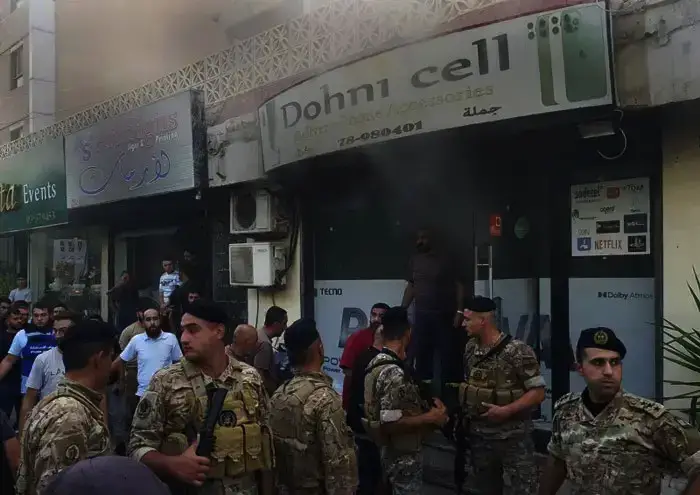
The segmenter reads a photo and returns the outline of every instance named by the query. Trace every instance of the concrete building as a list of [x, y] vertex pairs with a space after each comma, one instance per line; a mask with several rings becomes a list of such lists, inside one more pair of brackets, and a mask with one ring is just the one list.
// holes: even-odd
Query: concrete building
[[[364, 160], [389, 155], [416, 162], [413, 189], [473, 182], [460, 167], [468, 150], [458, 148], [462, 142], [481, 141], [484, 157], [506, 153], [505, 140], [519, 157], [497, 155], [511, 164], [508, 173], [481, 179], [496, 182], [545, 162], [556, 166], [523, 176], [502, 197], [495, 193], [483, 198], [484, 209], [448, 202], [442, 206], [454, 209], [448, 223], [453, 231], [465, 212], [479, 213], [477, 223], [461, 229], [485, 232], [481, 241], [492, 245], [502, 219], [513, 244], [496, 256], [505, 267], [511, 258], [539, 269], [529, 273], [509, 265], [500, 278], [500, 287], [517, 287], [518, 296], [499, 294], [499, 282], [491, 295], [502, 297], [511, 329], [521, 326], [526, 338], [530, 329], [556, 348], [553, 359], [560, 372], [552, 375], [554, 397], [575, 386], [575, 377], [568, 377], [569, 346], [585, 322], [580, 308], [590, 304], [588, 313], [638, 315], [617, 323], [644, 345], [635, 352], [644, 365], [632, 372], [644, 394], [660, 398], [676, 392], [663, 380], [687, 378], [687, 373], [663, 358], [661, 332], [654, 327], [664, 318], [686, 326], [698, 318], [687, 288], [700, 238], [695, 220], [699, 129], [692, 116], [700, 94], [700, 14], [698, 1], [616, 0], [595, 6], [611, 18], [610, 46], [613, 70], [607, 74], [610, 103], [585, 112], [548, 115], [554, 120], [505, 119], [501, 126], [463, 126], [476, 131], [442, 131], [400, 140], [401, 148], [363, 146]], [[577, 8], [587, 1], [446, 0], [305, 0], [238, 2], [227, 0], [149, 2], [136, 13], [128, 0], [64, 2], [55, 2], [56, 46], [56, 123], [0, 148], [0, 160], [20, 155], [55, 138], [71, 136], [189, 89], [201, 92], [206, 107], [206, 126], [225, 125], [238, 129], [247, 121], [259, 126], [258, 110], [273, 98], [291, 94], [300, 83], [310, 81], [301, 91], [317, 91], [336, 74], [352, 79], [351, 63], [366, 59], [383, 61], [367, 72], [375, 75], [385, 66], [400, 66], [390, 51], [410, 45], [419, 51], [401, 61], [402, 65], [419, 59], [420, 45], [524, 16], [537, 16], [551, 9]], [[287, 308], [291, 320], [304, 313], [322, 320], [332, 311], [327, 332], [350, 331], [353, 324], [335, 322], [345, 310], [369, 305], [357, 294], [394, 300], [401, 286], [402, 232], [384, 243], [393, 247], [362, 266], [352, 250], [341, 251], [348, 239], [363, 239], [368, 222], [338, 227], [368, 199], [358, 194], [323, 219], [303, 213], [284, 291], [248, 291], [247, 318], [255, 322], [272, 302]], [[604, 256], [591, 260], [572, 256], [572, 187], [593, 184], [614, 196], [620, 187], [651, 190], [645, 208], [648, 236], [643, 256]], [[148, 231], [165, 243], [173, 231], [161, 221], [111, 234], [99, 228], [97, 216], [69, 203], [71, 232], [33, 232], [30, 268], [39, 286], [45, 286], [45, 267], [54, 241], [73, 238], [90, 239], [95, 263], [102, 273], [100, 307], [106, 311], [105, 290], [116, 277], [110, 259], [129, 267], [128, 255]], [[373, 167], [354, 154], [320, 153], [303, 165], [288, 163], [278, 168], [266, 166], [255, 151], [231, 166], [258, 169], [258, 180], [271, 181], [304, 199], [306, 192], [298, 181], [335, 191], [332, 176], [344, 169], [347, 186], [359, 191], [369, 186], [358, 176]], [[593, 118], [614, 121], [615, 136], [603, 141], [580, 140], [573, 131]], [[222, 202], [206, 211], [225, 211], [219, 222], [222, 256], [231, 237], [228, 228], [228, 189], [211, 187], [209, 200]], [[561, 188], [549, 207], [521, 206], [550, 192], [538, 189], [545, 179]], [[241, 188], [240, 180], [212, 175], [214, 155], [209, 153], [210, 185]], [[489, 281], [470, 267], [469, 279], [476, 291], [485, 290]], [[26, 0], [8, 19], [24, 14], [29, 27], [32, 1]], [[617, 308], [618, 294], [634, 294], [635, 307]], [[334, 196], [310, 209], [328, 213]], [[482, 248], [470, 238], [461, 240], [469, 253]], [[424, 152], [441, 150], [440, 167]], [[555, 136], [555, 155], [541, 153]], [[535, 315], [552, 317], [538, 325], [531, 326]], [[17, 36], [0, 47], [8, 51], [22, 36]], [[613, 186], [608, 183], [630, 179], [643, 181]], [[535, 264], [522, 262], [525, 255], [538, 257]], [[92, 225], [90, 233], [80, 233], [80, 224]], [[396, 231], [385, 225], [371, 234]], [[372, 272], [353, 277], [341, 271]], [[313, 169], [314, 175], [301, 175], [301, 168]], [[528, 234], [535, 244], [523, 247]], [[455, 66], [444, 74], [455, 78]], [[617, 243], [600, 244], [616, 250]], [[430, 139], [449, 139], [449, 145]], [[77, 151], [66, 147], [67, 157]], [[25, 114], [31, 123], [31, 106]]]
[[54, 123], [54, 114], [56, 89], [55, 80], [55, 47], [54, 2], [50, 0], [1, 0], [0, 5], [0, 143], [4, 144], [40, 130]]

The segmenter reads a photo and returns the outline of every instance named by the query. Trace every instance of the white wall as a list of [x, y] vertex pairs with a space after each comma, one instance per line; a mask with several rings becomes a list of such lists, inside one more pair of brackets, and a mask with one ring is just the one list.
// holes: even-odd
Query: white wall
[[290, 324], [301, 317], [301, 252], [302, 236], [300, 232], [298, 239], [296, 250], [294, 254], [292, 266], [287, 275], [287, 280], [286, 289], [282, 291], [278, 291], [273, 294], [267, 291], [258, 291], [254, 289], [248, 289], [248, 323], [259, 328], [263, 325], [266, 311], [272, 306], [276, 305], [286, 310], [288, 314], [288, 320]]
[[[700, 105], [696, 102], [665, 110], [664, 120], [663, 195], [663, 317], [684, 328], [699, 328], [700, 317], [686, 285], [693, 279], [692, 270], [693, 266], [700, 270], [700, 122], [697, 118]], [[694, 376], [666, 359], [664, 363], [664, 380], [700, 380], [700, 376]], [[683, 391], [680, 387], [664, 384], [664, 396], [675, 395]], [[682, 405], [671, 403], [671, 407]]]

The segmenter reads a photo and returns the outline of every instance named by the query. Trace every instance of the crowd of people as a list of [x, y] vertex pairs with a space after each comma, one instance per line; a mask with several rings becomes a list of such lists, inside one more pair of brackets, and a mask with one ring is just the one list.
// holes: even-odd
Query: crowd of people
[[[185, 298], [177, 325], [166, 332], [170, 313], [163, 308], [178, 294], [172, 292], [164, 299], [136, 307], [136, 321], [121, 330], [100, 318], [73, 314], [64, 304], [0, 300], [0, 353], [0, 476], [0, 493], [35, 494], [131, 493], [220, 495], [285, 494], [335, 495], [374, 494], [415, 495], [423, 492], [423, 450], [426, 437], [438, 431], [471, 451], [460, 468], [471, 471], [469, 483], [457, 485], [482, 494], [504, 494], [504, 476], [510, 481], [510, 493], [554, 495], [567, 478], [573, 493], [659, 493], [661, 476], [672, 465], [689, 475], [688, 493], [700, 495], [700, 433], [656, 403], [627, 393], [621, 389], [622, 363], [627, 349], [610, 328], [584, 329], [576, 348], [578, 367], [588, 386], [582, 394], [566, 394], [555, 406], [549, 461], [543, 477], [537, 472], [532, 435], [532, 411], [544, 400], [545, 384], [534, 349], [498, 329], [493, 300], [482, 297], [471, 297], [460, 311], [462, 330], [469, 338], [463, 350], [463, 380], [443, 385], [456, 390], [458, 408], [448, 408], [424, 382], [411, 356], [412, 325], [406, 307], [376, 303], [371, 309], [369, 327], [349, 336], [340, 362], [345, 374], [342, 398], [323, 369], [325, 355], [321, 335], [313, 319], [303, 318], [288, 326], [287, 311], [275, 306], [268, 309], [262, 329], [245, 324], [233, 328], [224, 308], [202, 297]], [[114, 401], [124, 404], [125, 418], [114, 418]], [[283, 337], [284, 348], [274, 345]]]

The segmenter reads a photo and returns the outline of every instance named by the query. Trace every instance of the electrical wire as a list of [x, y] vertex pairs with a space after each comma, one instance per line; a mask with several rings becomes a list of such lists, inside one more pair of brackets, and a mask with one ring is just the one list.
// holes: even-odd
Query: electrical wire
[[599, 156], [606, 160], [611, 161], [617, 160], [624, 155], [627, 150], [628, 146], [628, 139], [626, 133], [622, 127], [622, 123], [624, 116], [624, 111], [621, 109], [616, 109], [614, 112], [619, 114], [619, 127], [618, 131], [622, 137], [623, 143], [622, 150], [618, 154], [611, 156], [606, 155], [602, 152], [600, 150], [596, 150]]

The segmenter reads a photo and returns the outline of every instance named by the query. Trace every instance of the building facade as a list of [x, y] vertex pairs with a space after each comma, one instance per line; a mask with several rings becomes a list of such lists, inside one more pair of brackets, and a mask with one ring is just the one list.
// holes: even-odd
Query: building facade
[[[125, 195], [108, 210], [69, 204], [68, 227], [104, 229], [94, 234], [104, 277], [96, 289], [106, 312], [106, 289], [116, 280], [118, 263], [129, 265], [129, 248], [141, 237], [164, 243], [182, 217], [206, 218], [212, 284], [222, 299], [237, 297], [226, 284], [227, 244], [245, 240], [229, 234], [229, 191], [272, 184], [297, 198], [301, 218], [284, 291], [248, 290], [245, 319], [259, 324], [266, 308], [274, 303], [288, 308], [291, 320], [303, 314], [318, 318], [330, 340], [327, 372], [335, 374], [344, 336], [363, 323], [363, 315], [377, 298], [398, 304], [411, 246], [410, 234], [422, 223], [432, 223], [449, 233], [467, 287], [500, 299], [502, 324], [537, 348], [550, 379], [553, 398], [582, 386], [571, 371], [571, 345], [583, 327], [601, 324], [616, 327], [630, 343], [631, 390], [659, 399], [673, 392], [662, 380], [685, 375], [664, 358], [659, 323], [665, 318], [687, 325], [696, 317], [686, 283], [692, 271], [695, 236], [692, 205], [697, 136], [689, 108], [699, 96], [697, 1], [658, 2], [634, 0], [608, 2], [369, 0], [254, 2], [262, 10], [236, 11], [223, 1], [196, 2], [176, 1], [140, 11], [138, 20], [115, 2], [56, 2], [56, 123], [0, 147], [3, 162], [59, 137], [66, 140], [191, 89], [203, 95], [205, 126], [241, 130], [245, 121], [261, 131], [245, 151], [226, 138], [227, 155], [246, 159], [229, 161], [209, 146], [209, 186], [190, 204], [195, 186], [154, 198], [147, 205]], [[367, 119], [367, 108], [346, 114], [347, 134], [332, 134], [319, 116], [330, 109], [350, 110], [371, 92], [373, 103], [409, 103], [398, 111], [405, 119], [353, 134]], [[566, 15], [588, 26], [596, 18], [595, 65], [584, 68], [566, 63], [582, 55], [574, 43], [546, 44]], [[523, 57], [531, 57], [540, 72], [518, 72], [499, 104], [489, 103], [496, 84], [470, 82], [484, 55], [502, 71], [523, 67]], [[271, 123], [291, 128], [304, 118], [300, 133], [276, 134], [276, 144], [265, 137]], [[28, 269], [37, 283], [48, 268], [33, 254]], [[419, 91], [431, 91], [432, 111], [423, 115], [424, 108]], [[448, 88], [470, 76], [469, 95]], [[523, 35], [523, 43], [505, 46], [503, 33]], [[32, 233], [34, 245], [46, 245], [45, 231]], [[551, 402], [539, 414], [544, 425], [551, 416]], [[148, 221], [136, 217], [148, 207], [156, 216]], [[576, 78], [593, 76], [588, 85], [575, 86]], [[460, 122], [445, 109], [461, 107]], [[170, 216], [173, 200], [184, 208]], [[133, 28], [127, 40], [119, 25]], [[459, 55], [463, 46], [473, 47], [474, 53]], [[235, 178], [239, 168], [247, 166], [245, 177]], [[397, 97], [394, 81], [404, 77]], [[312, 139], [327, 132], [334, 140]], [[66, 158], [77, 151], [66, 145]], [[274, 159], [266, 147], [280, 152]], [[106, 216], [123, 217], [106, 223]]]

